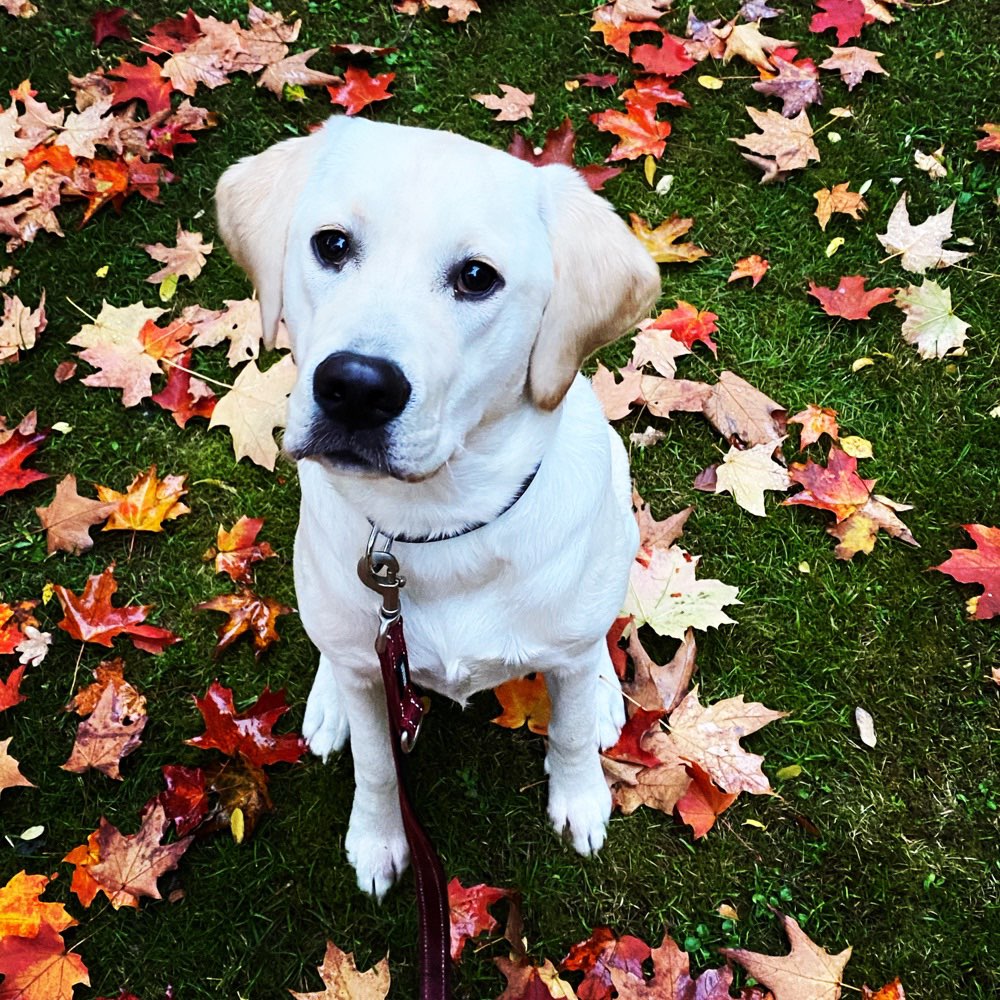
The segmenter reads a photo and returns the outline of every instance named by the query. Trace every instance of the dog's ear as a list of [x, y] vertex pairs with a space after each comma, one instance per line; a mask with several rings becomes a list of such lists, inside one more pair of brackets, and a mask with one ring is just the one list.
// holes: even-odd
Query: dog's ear
[[529, 396], [541, 409], [552, 410], [561, 402], [586, 357], [616, 339], [646, 316], [661, 291], [657, 264], [605, 199], [593, 193], [578, 172], [561, 164], [540, 168], [544, 177], [543, 214], [548, 229], [554, 264], [554, 283], [530, 357], [528, 377]]
[[273, 348], [282, 312], [283, 267], [289, 226], [295, 203], [311, 170], [320, 136], [318, 132], [305, 137], [284, 140], [256, 155], [244, 158], [226, 170], [216, 186], [216, 203], [219, 232], [231, 255], [250, 277], [257, 291], [262, 315], [264, 345]]

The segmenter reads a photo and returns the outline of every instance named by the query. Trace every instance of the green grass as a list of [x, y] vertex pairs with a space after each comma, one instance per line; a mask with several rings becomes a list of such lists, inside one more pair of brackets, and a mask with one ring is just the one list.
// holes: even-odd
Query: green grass
[[[795, 915], [829, 951], [855, 946], [846, 981], [877, 986], [899, 974], [912, 998], [993, 997], [1000, 983], [995, 953], [1000, 927], [998, 692], [985, 678], [1000, 656], [996, 623], [966, 621], [963, 602], [976, 591], [926, 570], [966, 543], [962, 523], [1000, 521], [1000, 420], [987, 414], [1000, 400], [996, 338], [1000, 156], [974, 152], [975, 127], [1000, 115], [992, 82], [1000, 78], [1000, 9], [990, 0], [896, 10], [898, 23], [868, 28], [861, 44], [882, 51], [890, 77], [868, 78], [852, 94], [825, 73], [826, 107], [850, 106], [855, 114], [818, 138], [823, 161], [765, 188], [728, 138], [753, 130], [742, 105], [775, 107], [736, 78], [717, 93], [683, 82], [692, 109], [666, 112], [675, 127], [657, 172], [676, 176], [668, 198], [652, 193], [636, 163], [606, 189], [614, 204], [657, 222], [673, 211], [696, 218], [692, 237], [713, 256], [693, 267], [664, 267], [664, 307], [680, 297], [719, 314], [719, 355], [683, 359], [680, 374], [705, 379], [728, 367], [795, 412], [811, 401], [838, 409], [843, 430], [871, 439], [876, 456], [861, 467], [884, 494], [915, 507], [904, 516], [922, 548], [880, 539], [872, 556], [837, 562], [820, 512], [770, 505], [765, 521], [690, 486], [695, 474], [720, 456], [720, 441], [699, 417], [657, 422], [667, 439], [632, 458], [636, 483], [659, 517], [694, 502], [684, 544], [702, 556], [702, 573], [740, 586], [739, 624], [699, 637], [699, 681], [707, 702], [741, 693], [791, 714], [747, 741], [771, 775], [788, 763], [804, 769], [772, 798], [742, 798], [697, 845], [675, 820], [646, 810], [614, 821], [599, 858], [582, 861], [547, 829], [541, 739], [492, 727], [493, 696], [481, 694], [466, 711], [437, 702], [416, 758], [415, 795], [451, 876], [521, 889], [531, 954], [557, 961], [598, 922], [657, 944], [667, 924], [700, 966], [717, 964], [718, 945], [785, 950], [769, 904]], [[390, 951], [394, 998], [415, 993], [415, 912], [409, 877], [380, 906], [358, 893], [342, 847], [353, 787], [349, 757], [273, 769], [274, 814], [240, 847], [223, 836], [195, 845], [160, 889], [184, 898], [116, 912], [100, 904], [85, 912], [68, 892], [69, 868], [59, 861], [105, 817], [131, 833], [165, 763], [197, 763], [204, 754], [182, 743], [202, 730], [192, 699], [217, 676], [245, 703], [266, 684], [286, 687], [298, 726], [316, 658], [294, 615], [281, 620], [282, 643], [258, 664], [243, 646], [212, 662], [217, 616], [191, 611], [194, 604], [228, 588], [200, 559], [219, 526], [244, 513], [268, 518], [263, 534], [282, 555], [258, 567], [259, 590], [294, 605], [290, 560], [298, 500], [293, 466], [282, 463], [275, 474], [233, 460], [228, 437], [195, 422], [184, 433], [152, 405], [123, 410], [116, 392], [51, 381], [75, 331], [102, 303], [155, 302], [142, 243], [172, 242], [177, 221], [215, 238], [210, 194], [225, 166], [328, 114], [322, 92], [300, 105], [279, 102], [244, 77], [194, 100], [222, 114], [221, 126], [178, 154], [176, 184], [164, 186], [159, 206], [132, 198], [119, 217], [107, 209], [79, 231], [73, 209], [64, 217], [65, 240], [44, 236], [12, 256], [21, 273], [12, 289], [33, 305], [47, 289], [50, 328], [18, 365], [0, 367], [0, 410], [15, 420], [36, 406], [44, 424], [66, 420], [74, 429], [47, 442], [34, 463], [53, 478], [0, 500], [0, 597], [36, 597], [49, 579], [74, 589], [115, 559], [122, 595], [157, 606], [152, 619], [183, 634], [184, 642], [160, 657], [126, 651], [127, 671], [150, 700], [150, 724], [120, 783], [62, 772], [76, 722], [62, 713], [80, 648], [57, 630], [49, 659], [26, 673], [28, 701], [0, 719], [25, 774], [40, 787], [3, 793], [0, 831], [12, 840], [2, 871], [61, 872], [49, 895], [67, 900], [93, 984], [80, 998], [114, 995], [121, 986], [154, 1000], [172, 983], [179, 998], [262, 998], [319, 986], [313, 972], [328, 937], [367, 965]], [[579, 131], [580, 162], [601, 160], [611, 146], [585, 116], [615, 103], [608, 93], [562, 86], [579, 72], [628, 71], [623, 59], [601, 46], [582, 4], [485, 1], [466, 27], [447, 26], [436, 12], [412, 20], [393, 15], [387, 3], [308, 3], [297, 50], [336, 41], [397, 44], [395, 98], [368, 113], [382, 120], [446, 128], [504, 147], [511, 132], [467, 97], [507, 81], [539, 95], [526, 131], [536, 143], [568, 113]], [[955, 233], [975, 240], [976, 256], [939, 276], [972, 329], [967, 358], [924, 362], [899, 339], [900, 313], [885, 306], [866, 324], [829, 319], [805, 293], [809, 278], [826, 285], [855, 272], [892, 286], [911, 280], [875, 241], [902, 189], [917, 220], [957, 198]], [[155, 461], [161, 472], [188, 474], [192, 512], [150, 539], [103, 534], [88, 555], [47, 559], [34, 512], [65, 473], [120, 488]], [[94, 52], [86, 20], [94, 5], [40, 0], [38, 17], [18, 22], [0, 13], [0, 87], [28, 77], [50, 106], [70, 103], [65, 76], [136, 55], [134, 46], [115, 41]], [[181, 282], [176, 305], [216, 306], [249, 290], [220, 244], [196, 283]], [[823, 234], [812, 217], [818, 187], [872, 179], [862, 223], [837, 216]], [[503, 990], [490, 958], [505, 951], [496, 940], [461, 962], [459, 995], [489, 999]], [[821, 60], [834, 36], [808, 34], [809, 3], [786, 0], [787, 14], [766, 29]], [[773, 265], [758, 289], [724, 283], [734, 260], [756, 252]], [[949, 177], [935, 184], [913, 167], [913, 151], [944, 145]], [[874, 713], [880, 743], [874, 751], [860, 747], [852, 723], [855, 705]], [[170, 11], [154, 3], [137, 3], [136, 36]], [[221, 348], [202, 363], [210, 376], [230, 378]], [[745, 78], [749, 70], [737, 62], [693, 71]], [[701, 16], [731, 15], [737, 0], [697, 7]], [[626, 340], [604, 352], [606, 363], [623, 363], [630, 348]], [[243, 16], [241, 3], [215, 4], [217, 16]], [[100, 650], [83, 650], [81, 676], [98, 663]], [[735, 926], [716, 913], [723, 901], [739, 910]], [[44, 823], [45, 835], [27, 844], [17, 834]], [[831, 259], [823, 251], [838, 234], [847, 244]], [[643, 415], [621, 422], [624, 434], [649, 422]], [[51, 603], [40, 615], [51, 630], [59, 613]], [[663, 21], [679, 33], [683, 12]], [[858, 356], [877, 363], [852, 374]]]

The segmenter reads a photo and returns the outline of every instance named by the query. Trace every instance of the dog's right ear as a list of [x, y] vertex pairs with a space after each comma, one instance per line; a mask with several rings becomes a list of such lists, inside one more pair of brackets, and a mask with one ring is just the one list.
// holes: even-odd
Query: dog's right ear
[[250, 277], [257, 291], [262, 317], [264, 345], [269, 348], [273, 347], [282, 313], [283, 268], [289, 225], [296, 201], [312, 168], [322, 133], [317, 132], [308, 136], [285, 140], [256, 155], [241, 160], [227, 169], [217, 184], [216, 201], [219, 232], [231, 255]]

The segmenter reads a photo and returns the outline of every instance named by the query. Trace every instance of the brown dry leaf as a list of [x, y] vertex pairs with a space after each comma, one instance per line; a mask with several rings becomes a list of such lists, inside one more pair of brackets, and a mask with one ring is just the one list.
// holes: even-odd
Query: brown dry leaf
[[693, 628], [687, 630], [674, 656], [667, 664], [659, 665], [648, 654], [640, 641], [637, 628], [633, 628], [628, 640], [628, 653], [634, 667], [633, 680], [622, 684], [623, 691], [632, 701], [625, 701], [629, 715], [636, 711], [635, 701], [646, 711], [671, 712], [683, 698], [696, 668], [696, 645]]
[[955, 206], [955, 200], [944, 211], [928, 217], [924, 222], [917, 225], [910, 224], [907, 206], [907, 195], [904, 191], [894, 208], [884, 234], [878, 234], [879, 241], [892, 256], [899, 255], [899, 265], [909, 271], [922, 274], [928, 269], [937, 269], [947, 267], [967, 258], [969, 253], [943, 249], [942, 243], [952, 237], [952, 219]]
[[848, 214], [857, 221], [861, 221], [860, 213], [866, 210], [868, 206], [861, 194], [848, 191], [850, 181], [835, 185], [832, 189], [822, 188], [814, 193], [817, 203], [815, 214], [823, 232], [834, 213]]
[[136, 476], [125, 492], [121, 493], [98, 484], [96, 488], [101, 501], [117, 504], [102, 531], [123, 530], [161, 532], [163, 528], [162, 522], [191, 512], [189, 507], [179, 501], [188, 491], [184, 485], [185, 475], [169, 475], [160, 480], [156, 476], [157, 466], [153, 465], [147, 471]]
[[311, 86], [320, 86], [343, 83], [342, 77], [324, 72], [305, 66], [306, 62], [319, 51], [316, 47], [302, 52], [293, 54], [268, 66], [257, 80], [257, 87], [265, 87], [278, 97], [282, 96], [285, 85], [302, 87]]
[[304, 993], [289, 991], [296, 1000], [383, 1000], [389, 994], [390, 976], [387, 956], [365, 973], [358, 972], [352, 953], [345, 953], [328, 940], [323, 963], [317, 970], [326, 988], [321, 992]]
[[[180, 318], [194, 327], [194, 334], [189, 345], [194, 348], [215, 346], [225, 339], [230, 341], [227, 357], [230, 367], [258, 358], [263, 332], [259, 302], [254, 299], [225, 300], [225, 308], [221, 311], [205, 309], [196, 305], [185, 308]], [[281, 346], [281, 334], [283, 324], [279, 329], [279, 341], [277, 346]]]
[[674, 411], [691, 412], [702, 412], [713, 394], [714, 388], [706, 383], [683, 379], [663, 378], [656, 376], [644, 376], [642, 380], [643, 401], [651, 414], [662, 417], [669, 417]]
[[785, 434], [787, 410], [732, 372], [723, 371], [715, 385], [711, 386], [711, 393], [705, 403], [704, 410], [705, 416], [730, 444], [738, 442], [748, 446], [773, 442], [774, 448]]
[[912, 505], [899, 504], [884, 496], [872, 494], [865, 503], [843, 520], [827, 526], [827, 533], [838, 539], [840, 543], [834, 548], [837, 559], [848, 560], [859, 552], [869, 554], [873, 549], [879, 530], [884, 530], [892, 537], [919, 548], [919, 546], [908, 527], [897, 517], [895, 513], [912, 509]]
[[138, 718], [146, 714], [146, 699], [123, 677], [124, 663], [122, 657], [115, 657], [110, 660], [101, 662], [94, 671], [95, 681], [79, 690], [64, 709], [82, 716], [90, 715], [95, 709], [100, 698], [109, 687], [113, 688], [117, 696], [121, 715], [133, 718]]
[[770, 73], [765, 74], [766, 78], [752, 84], [753, 90], [766, 95], [776, 97], [782, 101], [781, 114], [786, 117], [792, 117], [815, 103], [822, 104], [823, 100], [816, 67], [811, 62], [803, 66], [774, 54], [772, 62], [777, 72], [777, 77]]
[[60, 767], [74, 773], [82, 773], [93, 768], [113, 779], [122, 780], [119, 768], [120, 761], [139, 747], [141, 734], [148, 719], [144, 713], [136, 716], [126, 714], [113, 684], [106, 687], [90, 717], [80, 723], [70, 758]]
[[284, 355], [280, 361], [262, 373], [252, 361], [242, 369], [229, 392], [220, 398], [213, 412], [209, 427], [226, 426], [231, 430], [236, 460], [247, 457], [253, 462], [270, 470], [274, 469], [278, 448], [273, 437], [274, 428], [285, 426], [287, 399], [295, 382], [296, 372], [294, 363], [290, 355]]
[[651, 508], [633, 487], [632, 502], [640, 534], [640, 548], [650, 552], [654, 548], [668, 548], [680, 538], [687, 520], [695, 508], [690, 506], [659, 522], [653, 517]]
[[532, 117], [531, 109], [535, 101], [535, 94], [528, 94], [513, 86], [502, 83], [498, 85], [503, 92], [501, 96], [480, 93], [471, 95], [472, 99], [489, 109], [499, 112], [493, 121], [516, 121]]
[[18, 760], [9, 755], [8, 747], [14, 737], [10, 737], [0, 743], [0, 792], [12, 787], [38, 787], [29, 781], [20, 773]]
[[107, 145], [117, 124], [121, 125], [121, 119], [108, 113], [112, 106], [112, 97], [106, 96], [99, 99], [80, 112], [71, 112], [66, 118], [62, 129], [53, 144], [65, 147], [74, 157], [93, 159], [97, 156], [96, 144]]
[[460, 23], [466, 21], [470, 14], [482, 12], [476, 0], [393, 0], [393, 6], [396, 11], [406, 15], [413, 16], [421, 11], [433, 8], [446, 10], [448, 14], [445, 23]]
[[45, 330], [47, 323], [45, 312], [45, 291], [41, 295], [39, 306], [33, 311], [22, 302], [18, 296], [2, 295], [3, 303], [3, 311], [0, 317], [0, 364], [18, 362], [20, 350], [30, 350], [36, 343], [37, 335]]
[[168, 247], [161, 243], [150, 245], [144, 245], [144, 249], [153, 259], [166, 265], [162, 269], [146, 278], [147, 283], [160, 284], [170, 275], [185, 276], [192, 280], [199, 275], [206, 261], [206, 256], [213, 250], [213, 243], [203, 243], [201, 233], [184, 231], [178, 221], [177, 228], [176, 247]]
[[738, 56], [759, 69], [774, 72], [774, 67], [769, 58], [769, 54], [778, 48], [791, 47], [795, 45], [794, 41], [779, 39], [764, 35], [759, 29], [759, 20], [751, 23], [737, 24], [731, 22], [721, 29], [715, 29], [714, 33], [726, 43], [722, 59], [725, 65], [734, 57]]
[[774, 1000], [839, 1000], [841, 993], [841, 976], [853, 950], [849, 947], [837, 955], [832, 955], [812, 942], [794, 919], [778, 913], [791, 945], [791, 952], [785, 956], [769, 956], [742, 949], [722, 948], [721, 953], [741, 965], [755, 978], [770, 988], [774, 994]]
[[708, 252], [692, 243], [677, 244], [676, 241], [690, 230], [694, 222], [693, 218], [681, 218], [676, 213], [652, 229], [647, 222], [635, 213], [630, 213], [631, 230], [647, 249], [655, 261], [662, 263], [671, 263], [678, 262], [691, 263], [703, 257], [709, 256]]
[[883, 74], [888, 75], [877, 59], [884, 54], [855, 46], [841, 47], [831, 47], [832, 56], [819, 64], [819, 68], [837, 71], [850, 92], [861, 81], [865, 73]]
[[770, 110], [763, 111], [747, 106], [746, 110], [761, 132], [748, 134], [741, 139], [735, 138], [729, 140], [760, 155], [751, 161], [760, 166], [766, 162], [765, 175], [762, 184], [768, 179], [777, 179], [779, 174], [805, 167], [810, 160], [820, 160], [819, 150], [813, 141], [813, 130], [807, 114], [804, 110], [793, 118], [786, 118], [777, 112]]
[[671, 330], [655, 326], [652, 320], [646, 319], [640, 325], [640, 331], [634, 339], [634, 348], [629, 364], [631, 368], [639, 369], [650, 363], [658, 373], [668, 379], [672, 379], [676, 376], [677, 359], [692, 353], [689, 347], [680, 340], [674, 337]]
[[592, 388], [601, 405], [607, 420], [612, 421], [620, 419], [628, 414], [632, 404], [641, 400], [642, 396], [641, 384], [642, 376], [638, 370], [621, 369], [618, 374], [622, 376], [622, 382], [616, 382], [614, 374], [599, 362], [597, 370], [591, 380]]
[[75, 475], [69, 474], [57, 485], [55, 496], [50, 505], [36, 508], [36, 513], [46, 533], [47, 554], [63, 551], [78, 555], [90, 549], [94, 544], [89, 532], [90, 527], [105, 520], [117, 506], [116, 502], [93, 500], [80, 496], [77, 491], [77, 481]]
[[219, 639], [213, 654], [218, 656], [242, 635], [247, 634], [252, 638], [256, 659], [280, 638], [276, 630], [276, 620], [279, 615], [292, 613], [293, 609], [269, 597], [262, 597], [243, 587], [238, 594], [221, 595], [196, 605], [194, 610], [214, 610], [228, 614], [228, 620], [220, 626], [217, 632]]

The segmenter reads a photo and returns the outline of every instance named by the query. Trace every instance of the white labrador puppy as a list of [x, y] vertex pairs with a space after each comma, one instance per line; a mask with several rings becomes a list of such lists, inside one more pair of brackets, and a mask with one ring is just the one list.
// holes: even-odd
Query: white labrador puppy
[[622, 603], [637, 542], [625, 451], [578, 368], [589, 353], [615, 339], [645, 316], [659, 293], [658, 267], [610, 207], [567, 166], [536, 168], [496, 149], [446, 133], [337, 116], [309, 137], [289, 139], [228, 169], [217, 188], [219, 222], [224, 241], [257, 286], [268, 340], [285, 316], [299, 374], [290, 402], [284, 448], [298, 463], [303, 501], [294, 552], [297, 601], [304, 627], [321, 653], [303, 730], [314, 753], [325, 757], [351, 739], [357, 788], [345, 845], [362, 889], [381, 897], [408, 863], [374, 638], [379, 598], [360, 583], [355, 568], [373, 525], [392, 536], [406, 584], [402, 598], [410, 665], [417, 684], [458, 701], [530, 671], [544, 671], [553, 702], [547, 757], [550, 820], [585, 855], [602, 846], [611, 805], [597, 750], [616, 741], [624, 716], [604, 637]]

